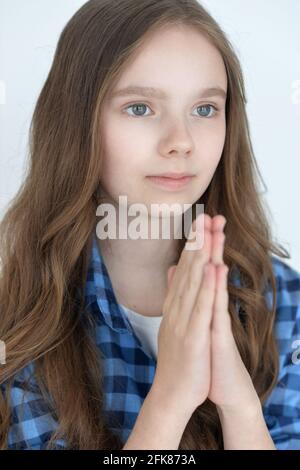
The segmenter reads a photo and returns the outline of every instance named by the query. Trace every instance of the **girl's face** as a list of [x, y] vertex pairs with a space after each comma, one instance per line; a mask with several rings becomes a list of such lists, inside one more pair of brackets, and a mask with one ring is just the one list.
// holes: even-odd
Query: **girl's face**
[[[118, 203], [120, 196], [127, 196], [127, 204], [143, 203], [150, 212], [152, 204], [192, 204], [200, 198], [207, 188], [213, 176], [222, 154], [226, 132], [225, 109], [227, 86], [226, 70], [220, 53], [200, 33], [189, 27], [176, 27], [168, 27], [148, 37], [139, 53], [131, 61], [117, 84], [103, 102], [101, 121], [104, 155], [101, 185], [108, 197]], [[159, 185], [146, 177], [150, 175], [160, 175], [167, 172], [186, 173], [196, 175], [182, 188], [172, 189]], [[129, 87], [150, 87], [158, 90], [155, 94], [139, 91], [116, 94], [120, 90]], [[220, 88], [221, 92], [204, 92], [205, 88]]]

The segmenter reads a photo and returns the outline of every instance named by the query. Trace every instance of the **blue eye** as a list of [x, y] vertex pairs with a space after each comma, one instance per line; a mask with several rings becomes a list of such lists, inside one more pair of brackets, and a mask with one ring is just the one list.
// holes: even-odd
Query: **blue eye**
[[[131, 108], [137, 110], [137, 114], [128, 114], [132, 117], [141, 117], [148, 116], [143, 113], [143, 109], [147, 108], [150, 109], [149, 106], [144, 103], [134, 103], [124, 108], [125, 112]], [[207, 105], [201, 105], [197, 107], [197, 110], [202, 108], [211, 108], [213, 111], [213, 113], [209, 115], [202, 115], [199, 117], [209, 118], [213, 117], [218, 111], [218, 108], [210, 104], [205, 104]]]
[[208, 104], [206, 105], [201, 105], [196, 108], [198, 109], [205, 108], [209, 108], [213, 109], [213, 113], [210, 115], [209, 116], [205, 115], [204, 116], [202, 115], [201, 117], [204, 117], [208, 118], [213, 117], [217, 112], [218, 110], [215, 106]]
[[[149, 108], [146, 104], [142, 103], [136, 103], [132, 104], [125, 108], [125, 110], [127, 110], [131, 108], [139, 109], [140, 110], [144, 107]], [[133, 117], [144, 116], [144, 114], [140, 114], [136, 115], [134, 113]], [[131, 114], [130, 116], [132, 116]]]

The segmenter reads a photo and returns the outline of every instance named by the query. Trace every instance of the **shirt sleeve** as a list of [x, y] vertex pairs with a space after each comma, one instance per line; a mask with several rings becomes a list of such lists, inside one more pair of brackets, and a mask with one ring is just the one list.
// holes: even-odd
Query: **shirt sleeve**
[[279, 353], [279, 360], [280, 364], [278, 380], [276, 385], [264, 404], [263, 409], [264, 417], [275, 446], [279, 450], [300, 450], [300, 274], [283, 262], [273, 259], [277, 284], [277, 299], [275, 329]]
[[[11, 415], [7, 446], [7, 450], [46, 450], [47, 446], [52, 434], [56, 429], [58, 425], [50, 411], [41, 394], [38, 390], [32, 378], [28, 384], [27, 380], [31, 372], [32, 377], [32, 363], [15, 375], [11, 387], [8, 388], [6, 382], [0, 385], [2, 391], [5, 397], [9, 389], [9, 399]], [[65, 449], [66, 447], [64, 440], [56, 440], [54, 449]], [[27, 383], [26, 388], [24, 385], [25, 381]]]

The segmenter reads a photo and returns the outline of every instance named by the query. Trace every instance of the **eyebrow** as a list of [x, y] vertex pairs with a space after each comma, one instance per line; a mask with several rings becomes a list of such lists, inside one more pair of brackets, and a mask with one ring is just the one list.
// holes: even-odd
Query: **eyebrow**
[[[162, 90], [157, 88], [146, 86], [130, 85], [126, 87], [115, 91], [110, 94], [112, 98], [131, 95], [138, 95], [146, 97], [155, 98], [165, 100], [168, 98], [168, 94]], [[196, 94], [195, 98], [199, 97], [205, 98], [218, 96], [226, 100], [227, 95], [226, 91], [222, 88], [218, 86], [213, 86], [215, 87], [210, 87], [201, 89]]]

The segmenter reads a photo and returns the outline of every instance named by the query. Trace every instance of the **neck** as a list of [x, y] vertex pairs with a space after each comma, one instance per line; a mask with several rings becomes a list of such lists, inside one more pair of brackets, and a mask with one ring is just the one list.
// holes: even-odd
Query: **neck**
[[[115, 239], [109, 238], [104, 239], [97, 237], [97, 242], [111, 281], [117, 301], [121, 304], [146, 316], [157, 316], [162, 314], [162, 308], [167, 292], [167, 273], [170, 266], [177, 264], [180, 254], [180, 244], [181, 240], [173, 237], [179, 225], [171, 223], [170, 237], [167, 239], [157, 238], [159, 239], [132, 239], [128, 237], [125, 240], [117, 237]], [[117, 228], [116, 233], [119, 233], [119, 224], [117, 223]]]

